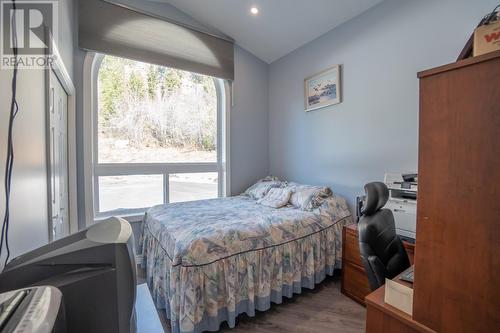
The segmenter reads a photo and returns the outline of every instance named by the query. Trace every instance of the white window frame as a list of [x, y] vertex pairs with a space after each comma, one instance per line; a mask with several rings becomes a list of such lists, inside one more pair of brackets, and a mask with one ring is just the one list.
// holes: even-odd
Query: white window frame
[[[85, 220], [87, 226], [107, 216], [99, 213], [99, 205], [98, 176], [146, 175], [163, 175], [164, 204], [169, 202], [169, 174], [183, 173], [218, 172], [218, 197], [231, 196], [229, 178], [230, 171], [229, 160], [229, 120], [231, 101], [231, 82], [226, 80], [214, 79], [217, 97], [217, 162], [189, 163], [98, 163], [98, 142], [97, 127], [98, 99], [97, 83], [100, 66], [105, 55], [88, 51], [84, 59], [83, 74], [84, 91], [83, 96], [84, 122], [83, 127], [84, 149], [84, 168]], [[141, 219], [144, 213], [144, 209], [132, 209], [120, 211], [120, 216], [132, 221], [136, 221]]]

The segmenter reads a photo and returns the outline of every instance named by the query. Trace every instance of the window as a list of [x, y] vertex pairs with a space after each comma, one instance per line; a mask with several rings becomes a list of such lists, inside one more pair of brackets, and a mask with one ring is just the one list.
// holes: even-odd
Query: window
[[226, 86], [224, 81], [207, 76], [180, 70], [107, 55], [94, 55], [91, 63], [92, 117], [91, 125], [92, 129], [92, 198], [93, 217], [99, 218], [114, 215], [123, 216], [141, 214], [148, 208], [157, 204], [214, 198], [226, 195], [227, 181], [225, 126]]

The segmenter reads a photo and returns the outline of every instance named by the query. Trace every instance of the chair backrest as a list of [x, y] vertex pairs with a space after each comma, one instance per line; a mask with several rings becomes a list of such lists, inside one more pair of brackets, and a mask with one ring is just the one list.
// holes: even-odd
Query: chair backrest
[[396, 232], [394, 217], [391, 210], [383, 208], [389, 197], [389, 192], [387, 187], [384, 183], [378, 182], [373, 182], [365, 185], [366, 199], [366, 203], [362, 209], [362, 216], [358, 224], [360, 254], [367, 273], [371, 289], [374, 290], [385, 284], [385, 278], [392, 279], [410, 266], [409, 258], [403, 245]]

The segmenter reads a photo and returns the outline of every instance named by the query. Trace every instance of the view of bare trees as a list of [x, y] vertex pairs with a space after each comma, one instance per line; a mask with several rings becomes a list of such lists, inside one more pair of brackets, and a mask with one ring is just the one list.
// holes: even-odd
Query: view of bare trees
[[206, 161], [215, 159], [217, 124], [217, 101], [214, 80], [210, 77], [179, 70], [105, 55], [99, 73], [98, 87], [99, 113], [98, 123], [99, 139], [99, 160], [105, 162], [129, 162], [144, 159], [148, 161], [160, 161], [164, 162], [188, 160]]

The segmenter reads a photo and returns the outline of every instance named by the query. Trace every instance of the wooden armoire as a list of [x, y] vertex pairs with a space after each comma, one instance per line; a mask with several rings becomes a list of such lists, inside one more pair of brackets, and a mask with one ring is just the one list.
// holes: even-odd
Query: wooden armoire
[[413, 307], [413, 320], [437, 332], [500, 332], [500, 51], [418, 73], [420, 87], [418, 204]]

